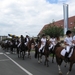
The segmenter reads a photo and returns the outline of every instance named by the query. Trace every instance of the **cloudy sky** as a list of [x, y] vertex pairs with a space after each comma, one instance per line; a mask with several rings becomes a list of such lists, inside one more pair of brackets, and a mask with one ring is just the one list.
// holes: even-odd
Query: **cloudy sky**
[[25, 36], [27, 33], [30, 36], [37, 36], [38, 32], [39, 33], [43, 26], [47, 24], [52, 22], [52, 20], [56, 21], [62, 19], [63, 19], [63, 3], [67, 3], [69, 6], [69, 17], [72, 16], [74, 16], [75, 14], [75, 0], [0, 0], [0, 35], [5, 35], [12, 34], [20, 36], [21, 34]]

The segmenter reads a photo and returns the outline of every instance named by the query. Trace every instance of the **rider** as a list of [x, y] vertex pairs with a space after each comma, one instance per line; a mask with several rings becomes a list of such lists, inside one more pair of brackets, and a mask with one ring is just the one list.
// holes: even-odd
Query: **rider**
[[43, 34], [41, 40], [41, 45], [39, 49], [39, 52], [42, 51], [46, 43], [46, 39], [45, 34]]
[[40, 41], [40, 37], [37, 37], [36, 41], [35, 39], [36, 45], [37, 46]]
[[22, 44], [24, 43], [24, 38], [22, 34], [20, 38], [19, 37], [19, 42], [18, 47]]
[[26, 35], [25, 42], [26, 47], [30, 39], [28, 35]]
[[66, 51], [65, 58], [68, 59], [68, 54], [69, 56], [70, 49], [73, 45], [72, 33], [69, 29], [66, 33], [66, 36], [64, 40], [64, 43], [66, 47]]
[[21, 37], [21, 44], [24, 43], [24, 38], [22, 34]]
[[54, 48], [54, 47], [56, 44], [56, 39], [53, 35], [50, 39], [50, 45], [49, 50], [53, 48]]

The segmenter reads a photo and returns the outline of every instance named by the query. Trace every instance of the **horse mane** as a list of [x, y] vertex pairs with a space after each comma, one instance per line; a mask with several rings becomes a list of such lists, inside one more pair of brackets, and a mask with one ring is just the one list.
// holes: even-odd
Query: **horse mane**
[[61, 45], [60, 46], [61, 42], [57, 42], [56, 47], [60, 47]]
[[33, 37], [30, 41], [31, 43], [35, 43], [34, 39]]
[[48, 50], [49, 50], [49, 40], [46, 40], [45, 49]]
[[60, 43], [61, 45], [61, 42], [57, 42], [57, 43], [54, 48], [55, 51], [57, 47], [61, 47]]

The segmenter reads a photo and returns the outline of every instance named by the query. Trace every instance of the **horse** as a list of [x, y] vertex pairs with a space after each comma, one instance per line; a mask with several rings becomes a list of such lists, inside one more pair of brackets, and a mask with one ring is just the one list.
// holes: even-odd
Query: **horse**
[[10, 42], [8, 40], [6, 44], [5, 41], [2, 41], [1, 43], [1, 47], [7, 51], [8, 51], [8, 50], [10, 47]]
[[17, 46], [17, 50], [18, 58], [21, 57], [22, 57], [24, 61], [25, 53], [25, 44], [23, 43], [22, 42], [18, 48]]
[[34, 46], [33, 49], [35, 46], [35, 42], [33, 38], [30, 40], [29, 41], [26, 46], [23, 42], [18, 48], [18, 57], [21, 57], [22, 56], [24, 60], [25, 54], [28, 50], [28, 58], [31, 58], [30, 53], [30, 52], [32, 48], [32, 46]]
[[[50, 54], [52, 53], [49, 49], [50, 42], [51, 41], [47, 40], [45, 45], [43, 49], [39, 52], [39, 49], [41, 45], [41, 40], [39, 40], [39, 42], [35, 49], [35, 58], [39, 57], [38, 58], [38, 63], [41, 63], [42, 61], [42, 57], [44, 54], [45, 58], [44, 65], [47, 65], [47, 68], [49, 66], [48, 62], [50, 61], [48, 59]], [[54, 53], [53, 55], [52, 62], [54, 58]], [[44, 52], [42, 52], [43, 50], [44, 48]]]
[[17, 48], [18, 42], [18, 41], [15, 40], [17, 39], [11, 39], [10, 46], [11, 53], [14, 54], [12, 53], [16, 51], [15, 50], [19, 49]]
[[26, 48], [28, 52], [28, 58], [32, 58], [31, 57], [30, 53], [31, 49], [35, 49], [35, 41], [33, 37], [31, 40], [30, 39], [26, 47], [28, 48]]
[[[60, 75], [62, 75], [62, 72], [60, 67], [64, 59], [64, 62], [65, 60], [65, 56], [62, 56], [61, 53], [61, 51], [65, 48], [61, 46], [60, 43], [57, 43], [56, 47], [55, 48], [56, 61], [58, 66], [59, 74]], [[70, 58], [68, 59], [70, 60], [65, 62], [67, 62], [69, 62], [70, 66], [69, 64], [69, 69], [66, 75], [69, 75], [70, 71], [71, 72], [73, 64], [75, 63], [75, 47], [71, 48], [73, 49], [73, 52]], [[71, 49], [70, 48], [70, 50], [71, 50]]]
[[19, 42], [19, 39], [16, 40], [17, 44], [17, 49], [18, 59], [20, 57], [24, 58], [22, 59], [24, 60], [26, 48], [24, 38], [22, 34]]

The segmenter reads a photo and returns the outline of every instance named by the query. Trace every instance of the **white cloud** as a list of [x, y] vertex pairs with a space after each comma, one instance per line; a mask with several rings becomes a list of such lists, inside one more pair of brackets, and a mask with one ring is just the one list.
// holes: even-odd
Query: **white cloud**
[[65, 0], [64, 1], [62, 0], [60, 1], [58, 0], [58, 3], [54, 4], [52, 4], [48, 2], [45, 0], [0, 0], [0, 35], [6, 35], [10, 33], [13, 34], [18, 35], [22, 35], [20, 34], [26, 35], [26, 32], [32, 36], [36, 36], [40, 31], [45, 24], [52, 22], [53, 18], [55, 21], [62, 19], [63, 19], [63, 2], [67, 2], [65, 3], [69, 4], [69, 16], [74, 16], [75, 14], [74, 15], [75, 9], [74, 11], [75, 6], [74, 2], [75, 4], [75, 1], [73, 0], [69, 0], [65, 1]]

